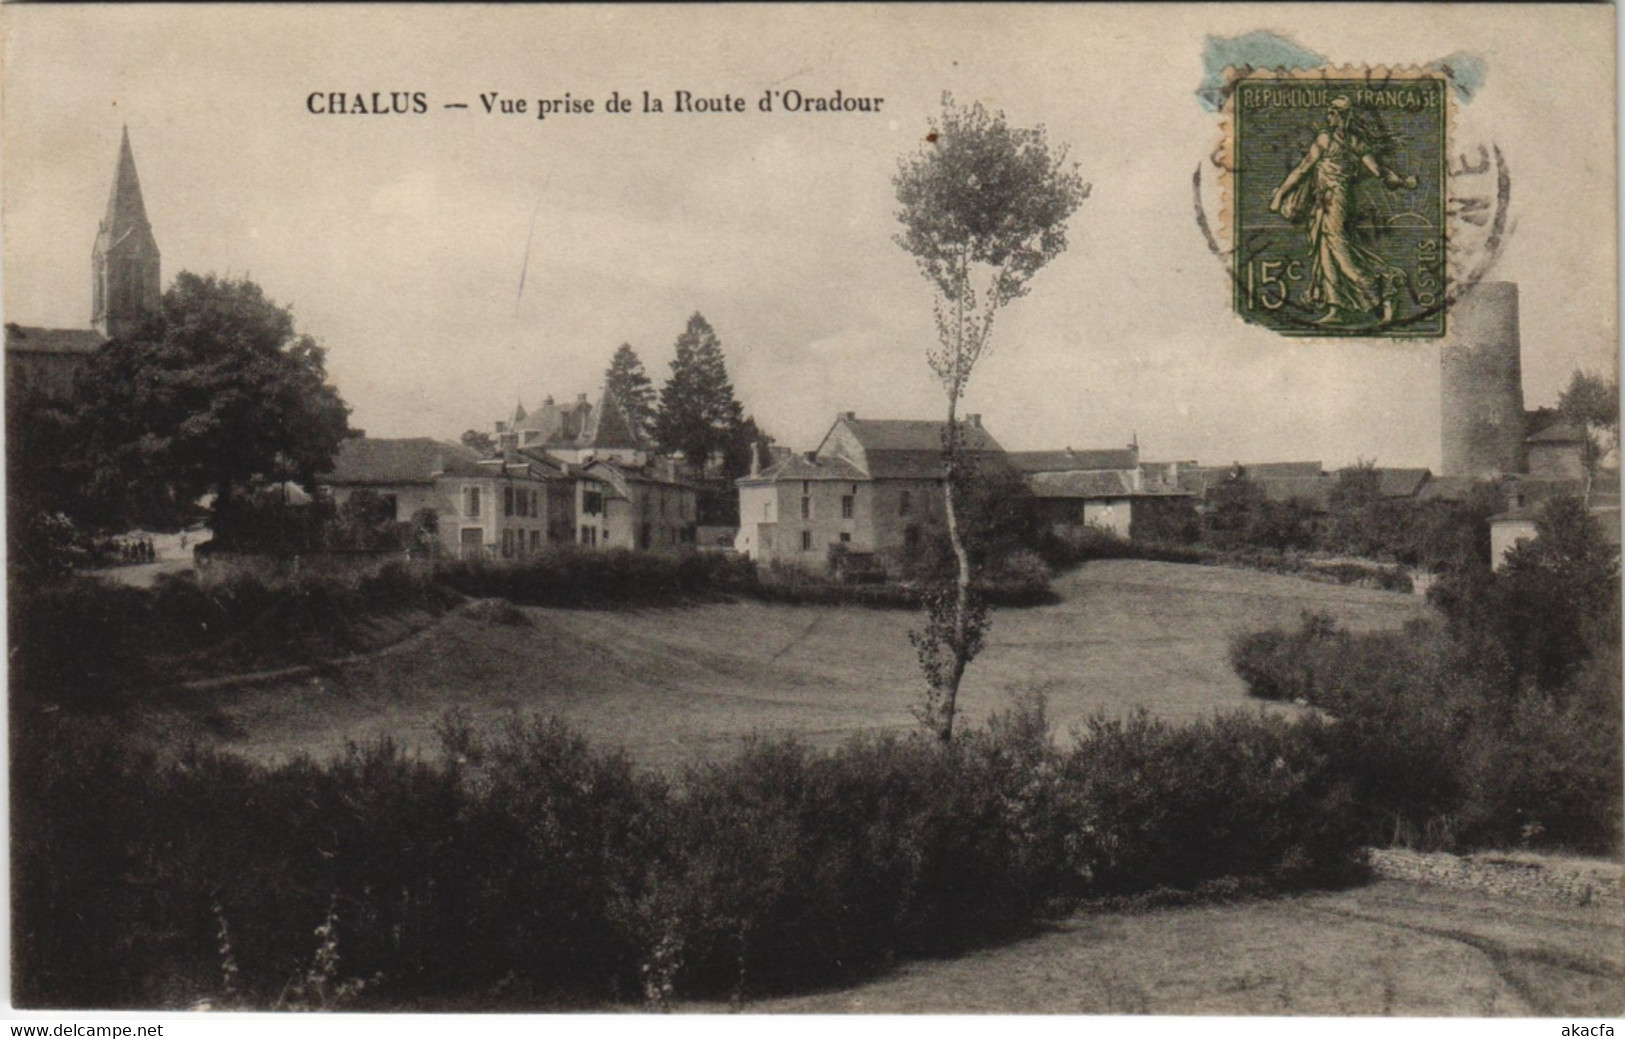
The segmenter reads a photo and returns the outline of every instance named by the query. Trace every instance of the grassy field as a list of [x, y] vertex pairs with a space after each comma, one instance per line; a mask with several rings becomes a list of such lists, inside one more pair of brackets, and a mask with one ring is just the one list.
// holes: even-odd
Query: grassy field
[[[384, 653], [314, 680], [189, 696], [148, 711], [141, 722], [156, 738], [196, 738], [263, 761], [337, 751], [346, 741], [389, 735], [408, 746], [432, 749], [435, 723], [448, 708], [459, 707], [481, 722], [515, 713], [559, 715], [598, 743], [623, 745], [641, 765], [663, 768], [726, 753], [750, 733], [793, 733], [827, 747], [856, 732], [908, 727], [920, 680], [906, 634], [917, 618], [907, 612], [742, 603], [619, 612], [520, 609], [521, 624], [507, 624], [464, 612]], [[752, 1013], [1396, 1014], [1469, 1016], [1618, 1014], [1625, 1010], [1625, 938], [1618, 907], [1548, 905], [1387, 880], [1357, 889], [1223, 905], [1082, 913], [1022, 942], [953, 959], [905, 964], [886, 977], [853, 988], [746, 1005]], [[1391, 628], [1428, 611], [1419, 598], [1256, 572], [1136, 561], [1092, 563], [1058, 582], [1063, 601], [1050, 607], [998, 611], [989, 647], [970, 671], [962, 703], [969, 721], [978, 721], [1023, 690], [1042, 690], [1061, 733], [1098, 710], [1117, 715], [1141, 707], [1164, 718], [1187, 719], [1236, 708], [1295, 710], [1251, 702], [1227, 664], [1227, 642], [1234, 633], [1296, 623], [1303, 609], [1327, 611], [1353, 631]], [[699, 1004], [682, 1009], [721, 1012], [729, 1007]]]
[[[667, 767], [726, 752], [750, 733], [792, 733], [825, 747], [857, 732], [907, 727], [922, 683], [906, 633], [918, 620], [912, 612], [739, 603], [664, 609], [601, 611], [526, 608], [518, 626], [458, 615], [398, 648], [317, 679], [190, 696], [159, 708], [146, 719], [155, 734], [197, 738], [266, 762], [307, 752], [319, 757], [341, 749], [345, 741], [389, 735], [408, 747], [433, 748], [435, 723], [448, 708], [464, 708], [478, 723], [517, 713], [561, 716], [596, 742], [624, 746], [642, 765]], [[1428, 608], [1415, 596], [1318, 583], [1258, 572], [1127, 560], [1093, 563], [1058, 581], [1063, 601], [1053, 606], [997, 611], [988, 647], [969, 671], [960, 706], [973, 723], [1028, 689], [1046, 694], [1055, 726], [1062, 734], [1097, 710], [1117, 715], [1142, 706], [1156, 716], [1179, 720], [1252, 704], [1226, 661], [1227, 642], [1234, 633], [1296, 623], [1303, 609], [1327, 610], [1354, 631], [1398, 626]]]

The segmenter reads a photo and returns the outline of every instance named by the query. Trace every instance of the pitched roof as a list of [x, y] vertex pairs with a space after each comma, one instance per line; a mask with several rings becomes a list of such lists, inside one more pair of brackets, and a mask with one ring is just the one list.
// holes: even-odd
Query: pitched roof
[[1249, 473], [1249, 478], [1261, 489], [1268, 500], [1282, 502], [1294, 500], [1308, 501], [1322, 507], [1328, 504], [1330, 487], [1334, 479], [1318, 476], [1295, 476], [1252, 478]]
[[1025, 473], [1114, 470], [1132, 470], [1138, 463], [1137, 452], [1132, 449], [1101, 449], [1077, 451], [1069, 448], [1064, 450], [1007, 452], [1007, 457], [1011, 465], [1019, 471]]
[[1379, 492], [1382, 497], [1414, 497], [1431, 476], [1430, 470], [1426, 468], [1386, 468], [1378, 471]]
[[550, 446], [573, 446], [584, 428], [592, 409], [583, 396], [575, 402], [565, 405], [557, 405], [550, 396], [542, 405], [511, 426], [515, 432], [537, 432], [539, 436], [532, 438], [522, 438], [529, 443]]
[[[736, 484], [749, 484], [804, 480], [855, 481], [865, 481], [870, 478], [846, 459], [838, 457], [826, 457], [810, 460], [801, 455], [792, 455], [762, 469], [759, 473], [740, 478]], [[937, 456], [937, 474], [940, 475], [940, 452]]]
[[1565, 420], [1560, 420], [1544, 428], [1526, 439], [1526, 443], [1537, 444], [1582, 443], [1585, 438], [1583, 432], [1573, 424]]
[[1280, 462], [1248, 463], [1241, 466], [1246, 476], [1252, 479], [1291, 478], [1302, 478], [1319, 477], [1323, 471], [1321, 461], [1305, 461], [1303, 462]]
[[644, 438], [634, 429], [630, 420], [619, 401], [606, 385], [599, 397], [599, 404], [591, 409], [576, 440], [575, 447], [606, 449], [622, 448], [645, 449], [649, 446]]
[[143, 233], [150, 237], [150, 229], [129, 139], [128, 128], [124, 127], [115, 175], [101, 231], [106, 235], [106, 246], [110, 248], [117, 245], [132, 233]]
[[1462, 476], [1431, 476], [1419, 489], [1416, 495], [1419, 500], [1465, 501], [1480, 481], [1476, 477]]
[[87, 354], [95, 352], [108, 338], [93, 329], [62, 329], [31, 326], [21, 326], [14, 323], [5, 323], [5, 349], [10, 353]]
[[[942, 453], [945, 422], [926, 420], [888, 420], [860, 419], [843, 414], [837, 421], [837, 425], [845, 425], [862, 448], [869, 477], [876, 479], [940, 479], [942, 475]], [[963, 448], [982, 465], [1004, 464], [1004, 450], [978, 421], [965, 424]]]
[[1130, 497], [1133, 493], [1131, 488], [1120, 473], [1109, 471], [1072, 471], [1068, 472], [1042, 472], [1034, 474], [1029, 478], [1036, 498], [1097, 499]]
[[478, 453], [460, 444], [425, 438], [379, 439], [356, 437], [342, 442], [331, 473], [323, 477], [323, 482], [330, 484], [386, 484], [429, 483], [438, 475], [476, 476], [480, 474]]
[[[884, 451], [911, 452], [926, 451], [936, 453], [940, 459], [945, 422], [926, 420], [876, 420], [842, 416], [837, 422], [845, 423], [866, 452]], [[1003, 449], [985, 428], [978, 424], [965, 424], [964, 447], [969, 451], [1003, 453]]]

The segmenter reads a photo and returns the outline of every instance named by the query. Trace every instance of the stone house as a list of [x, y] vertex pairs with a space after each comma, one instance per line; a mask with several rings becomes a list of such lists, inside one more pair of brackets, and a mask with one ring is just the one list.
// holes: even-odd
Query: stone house
[[1195, 496], [1183, 491], [1148, 485], [1137, 468], [1132, 474], [1115, 471], [1041, 472], [1027, 477], [1037, 500], [1040, 517], [1050, 529], [1064, 536], [1092, 528], [1107, 531], [1123, 539], [1164, 540], [1163, 532], [1195, 523]]
[[541, 551], [545, 545], [562, 539], [570, 527], [559, 529], [557, 500], [568, 501], [574, 488], [561, 467], [515, 454], [484, 459], [463, 445], [424, 438], [382, 439], [356, 437], [343, 442], [331, 472], [318, 478], [319, 484], [339, 507], [358, 491], [368, 491], [393, 504], [396, 523], [410, 523], [432, 518], [441, 554], [455, 558], [515, 558]]
[[1559, 421], [1544, 428], [1525, 439], [1526, 471], [1529, 476], [1537, 479], [1582, 480], [1586, 477], [1585, 456], [1585, 434], [1570, 422]]
[[[848, 552], [874, 554], [894, 566], [928, 535], [945, 529], [942, 464], [943, 422], [931, 421], [858, 419], [853, 411], [840, 414], [816, 450], [804, 454], [787, 456], [738, 480], [741, 524], [735, 547], [743, 555], [763, 563], [779, 562], [816, 570], [826, 567], [832, 546], [843, 546]], [[980, 415], [967, 415], [965, 449], [979, 466], [1005, 465], [1003, 449], [981, 423]]]
[[550, 396], [532, 413], [518, 405], [510, 419], [495, 424], [499, 451], [556, 469], [571, 482], [564, 539], [586, 547], [614, 547], [672, 553], [694, 548], [699, 499], [695, 487], [678, 478], [673, 462], [657, 456], [648, 440], [633, 425], [606, 386], [594, 405], [581, 393], [573, 404], [557, 405]]
[[663, 459], [637, 466], [610, 458], [593, 458], [581, 465], [569, 467], [576, 477], [575, 513], [578, 519], [578, 543], [591, 547], [616, 547], [672, 554], [695, 549], [698, 514], [697, 489], [676, 477], [675, 465]]

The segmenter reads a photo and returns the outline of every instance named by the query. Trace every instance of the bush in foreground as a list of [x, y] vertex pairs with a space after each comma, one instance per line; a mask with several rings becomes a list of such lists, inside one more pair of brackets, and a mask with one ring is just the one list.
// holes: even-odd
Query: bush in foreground
[[30, 734], [14, 764], [15, 999], [26, 1006], [181, 1006], [200, 996], [236, 1006], [333, 1005], [342, 998], [399, 1006], [555, 1006], [702, 996], [743, 998], [860, 978], [904, 957], [948, 953], [1001, 939], [1086, 899], [1151, 891], [1332, 882], [1358, 867], [1358, 840], [1340, 821], [1343, 791], [1321, 727], [1247, 715], [1184, 728], [1141, 719], [1097, 723], [1066, 748], [1053, 743], [1039, 707], [1029, 703], [944, 747], [922, 736], [855, 739], [834, 752], [815, 752], [791, 740], [756, 741], [735, 757], [667, 779], [636, 772], [622, 755], [600, 752], [555, 722], [515, 723], [487, 734], [449, 717], [438, 762], [416, 761], [385, 741], [322, 765], [302, 760], [272, 770], [211, 753], [162, 760], [127, 749], [114, 735], [62, 724]]

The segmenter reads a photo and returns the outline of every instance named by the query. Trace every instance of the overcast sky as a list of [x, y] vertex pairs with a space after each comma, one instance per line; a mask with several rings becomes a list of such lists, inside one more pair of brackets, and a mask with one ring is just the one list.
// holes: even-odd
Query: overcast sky
[[[630, 341], [658, 384], [667, 376], [675, 338], [696, 309], [717, 328], [740, 400], [781, 443], [810, 449], [841, 409], [872, 417], [936, 417], [944, 404], [923, 357], [932, 332], [929, 295], [910, 258], [894, 245], [892, 177], [899, 155], [916, 148], [944, 91], [1002, 109], [1015, 124], [1044, 124], [1094, 187], [1072, 224], [1070, 247], [1003, 316], [965, 402], [1008, 448], [1117, 446], [1137, 433], [1147, 459], [1294, 460], [1438, 466], [1438, 344], [1289, 339], [1239, 322], [1229, 311], [1228, 278], [1194, 224], [1191, 175], [1220, 141], [1221, 120], [1198, 103], [1204, 40], [1270, 29], [1338, 63], [1422, 64], [1458, 52], [1483, 59], [1485, 85], [1454, 113], [1454, 151], [1499, 144], [1513, 175], [1512, 229], [1492, 276], [1521, 284], [1526, 402], [1551, 403], [1574, 368], [1611, 369], [1616, 363], [1614, 12], [1611, 7], [959, 7], [771, 9], [249, 8], [4, 6], [4, 301], [6, 321], [72, 327], [89, 323], [91, 246], [108, 194], [121, 126], [127, 122], [167, 282], [180, 269], [251, 276], [328, 347], [330, 372], [369, 435], [451, 437], [543, 398], [595, 391], [615, 347]], [[311, 92], [423, 92], [426, 115], [311, 115]], [[826, 96], [884, 97], [881, 114], [760, 113], [755, 106], [765, 89]], [[743, 115], [669, 112], [674, 92], [746, 98]], [[640, 100], [644, 89], [668, 101], [665, 115], [602, 113], [611, 91]], [[601, 111], [535, 119], [536, 98], [568, 94]], [[481, 92], [529, 101], [524, 115], [484, 115]]]

